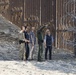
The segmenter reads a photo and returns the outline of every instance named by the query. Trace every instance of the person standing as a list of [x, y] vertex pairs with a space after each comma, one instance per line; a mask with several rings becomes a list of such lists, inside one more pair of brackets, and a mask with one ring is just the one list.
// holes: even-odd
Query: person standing
[[23, 26], [21, 31], [20, 32], [21, 34], [22, 32], [24, 36], [24, 40], [21, 40], [18, 42], [26, 44], [25, 45], [25, 51], [22, 52], [22, 54], [23, 56], [24, 53], [23, 52], [25, 52], [25, 58], [27, 60], [28, 60], [29, 54], [29, 44], [30, 40], [29, 42], [29, 36], [28, 31], [29, 33], [29, 27], [27, 26]]
[[26, 60], [28, 60], [29, 56], [29, 42], [30, 44], [29, 36], [29, 32], [28, 34], [29, 30], [29, 27], [27, 25], [27, 27], [23, 33], [24, 33], [25, 41], [25, 47], [26, 51], [25, 56], [26, 56]]
[[21, 30], [19, 32], [19, 50], [20, 48], [19, 52], [19, 56], [21, 60], [25, 60], [25, 42], [24, 33], [23, 32], [25, 31], [26, 27], [24, 26], [22, 26]]
[[39, 48], [38, 53], [38, 60], [39, 62], [43, 61], [43, 56], [42, 58], [43, 54], [43, 32], [44, 28], [45, 28], [49, 25], [42, 25], [44, 26], [40, 26], [40, 27], [37, 31], [38, 44]]
[[47, 28], [46, 33], [44, 40], [45, 52], [45, 58], [47, 61], [47, 55], [49, 50], [49, 60], [53, 59], [52, 58], [52, 46], [53, 38], [49, 29], [48, 30]]
[[29, 36], [30, 36], [30, 54], [29, 59], [34, 59], [34, 55], [33, 57], [34, 53], [34, 52], [36, 48], [36, 40], [35, 31], [35, 27], [32, 27], [32, 31], [31, 29]]

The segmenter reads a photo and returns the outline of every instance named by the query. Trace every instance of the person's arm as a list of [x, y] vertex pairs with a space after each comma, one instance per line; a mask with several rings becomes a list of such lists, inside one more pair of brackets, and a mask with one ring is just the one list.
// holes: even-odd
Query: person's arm
[[54, 39], [52, 35], [52, 44], [54, 41]]
[[25, 40], [24, 38], [25, 42], [29, 42], [27, 43], [31, 42], [25, 38]]
[[44, 46], [46, 49], [46, 35], [44, 38]]
[[54, 44], [54, 39], [52, 35], [52, 47]]
[[29, 35], [31, 44], [34, 45], [33, 42], [34, 38], [33, 40], [32, 32], [30, 32]]
[[19, 33], [23, 33], [22, 29]]
[[34, 40], [33, 36], [31, 36], [32, 40], [32, 44], [34, 47]]
[[48, 25], [44, 25], [40, 27], [37, 31], [39, 32], [43, 30], [44, 28], [48, 27]]
[[30, 39], [33, 46], [34, 44], [34, 39], [32, 33], [30, 33]]
[[22, 30], [18, 33], [23, 33], [25, 31]]
[[40, 32], [43, 32], [41, 31], [49, 25], [44, 25], [40, 27], [37, 31], [38, 35]]

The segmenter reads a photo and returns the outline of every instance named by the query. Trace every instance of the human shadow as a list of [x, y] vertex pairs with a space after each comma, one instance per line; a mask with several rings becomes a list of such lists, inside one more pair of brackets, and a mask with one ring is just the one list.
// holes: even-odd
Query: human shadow
[[[32, 63], [33, 65], [39, 69], [49, 71], [55, 72], [58, 71], [60, 73], [72, 74], [76, 74], [76, 60], [75, 62], [76, 58], [72, 57], [74, 56], [68, 55], [53, 55], [53, 59], [51, 60], [47, 60], [42, 62]], [[58, 56], [58, 57], [57, 58], [57, 56]]]

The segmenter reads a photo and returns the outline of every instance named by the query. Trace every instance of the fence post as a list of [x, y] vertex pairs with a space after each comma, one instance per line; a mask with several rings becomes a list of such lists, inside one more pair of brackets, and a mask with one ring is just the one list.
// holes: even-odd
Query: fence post
[[23, 26], [24, 25], [24, 21], [25, 15], [25, 0], [23, 0], [23, 10], [22, 21]]

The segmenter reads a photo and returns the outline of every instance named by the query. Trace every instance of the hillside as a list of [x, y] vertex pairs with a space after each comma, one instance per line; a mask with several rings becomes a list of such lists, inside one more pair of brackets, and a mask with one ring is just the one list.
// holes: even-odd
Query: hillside
[[5, 60], [9, 59], [7, 60], [16, 59], [16, 60], [19, 59], [19, 54], [18, 46], [17, 42], [18, 44], [17, 38], [18, 40], [18, 34], [19, 28], [10, 22], [0, 15], [0, 60]]

